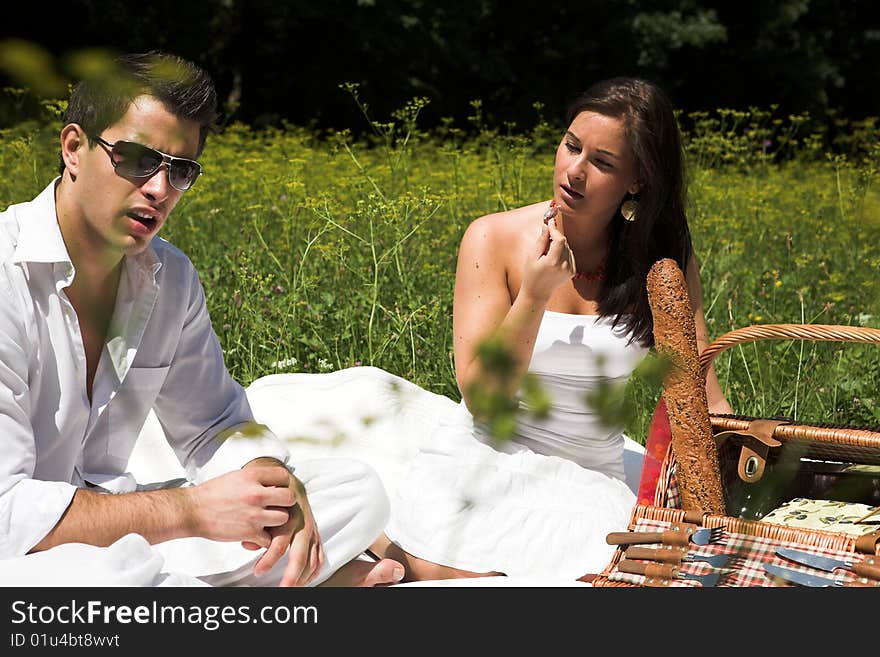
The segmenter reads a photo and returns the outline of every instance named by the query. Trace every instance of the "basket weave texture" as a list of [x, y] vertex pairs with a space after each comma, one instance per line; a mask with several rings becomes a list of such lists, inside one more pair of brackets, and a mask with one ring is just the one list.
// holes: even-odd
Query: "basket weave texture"
[[[780, 424], [773, 432], [773, 437], [785, 443], [801, 446], [801, 457], [807, 458], [872, 465], [880, 465], [880, 428], [812, 423]], [[746, 327], [729, 332], [712, 342], [699, 357], [703, 378], [716, 357], [733, 346], [758, 340], [791, 339], [880, 344], [880, 329], [840, 325], [771, 324]], [[675, 475], [676, 457], [671, 442], [661, 466], [653, 506], [674, 508], [680, 505], [681, 493], [679, 488], [682, 484]], [[713, 432], [745, 430], [751, 421], [759, 418], [731, 415], [709, 415]]]
[[[724, 527], [726, 535], [721, 542], [692, 548], [691, 552], [704, 555], [717, 554], [731, 555], [729, 575], [718, 582], [717, 587], [767, 587], [794, 586], [769, 578], [764, 571], [764, 565], [771, 563], [807, 572], [811, 569], [787, 562], [776, 555], [775, 550], [780, 547], [789, 547], [828, 557], [858, 561], [872, 552], [866, 546], [873, 546], [875, 554], [880, 554], [880, 544], [864, 542], [864, 538], [842, 533], [792, 528], [768, 523], [738, 519], [721, 515], [705, 514], [699, 519], [684, 510], [638, 505], [633, 509], [629, 531], [663, 531], [672, 525], [695, 521], [705, 527]], [[644, 585], [644, 576], [618, 572], [617, 565], [625, 554], [623, 546], [616, 549], [610, 563], [593, 581], [593, 587], [640, 587]], [[711, 572], [711, 567], [701, 562], [681, 565], [681, 571], [699, 575]], [[666, 581], [665, 586], [700, 587], [697, 581], [685, 579]], [[838, 570], [833, 576], [849, 584], [858, 578], [851, 573]]]

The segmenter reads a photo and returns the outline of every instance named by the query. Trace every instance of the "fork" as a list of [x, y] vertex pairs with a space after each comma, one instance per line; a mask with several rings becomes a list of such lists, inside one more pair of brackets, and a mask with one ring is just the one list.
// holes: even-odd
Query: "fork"
[[704, 555], [689, 553], [686, 548], [666, 545], [657, 548], [632, 545], [626, 549], [626, 558], [651, 560], [656, 562], [677, 564], [681, 562], [705, 562], [716, 568], [722, 568], [727, 565], [733, 554]]
[[704, 587], [714, 587], [722, 577], [728, 575], [727, 571], [712, 572], [704, 575], [700, 575], [682, 572], [675, 564], [647, 563], [623, 558], [617, 565], [619, 572], [642, 575], [646, 577], [646, 585], [665, 585], [663, 580], [678, 579], [686, 579], [698, 581]]
[[728, 565], [732, 558], [739, 556], [732, 553], [730, 554], [707, 555], [689, 554], [684, 557], [682, 561], [685, 562], [704, 562], [716, 568], [723, 568]]
[[606, 543], [613, 545], [626, 545], [646, 543], [662, 543], [666, 545], [686, 546], [690, 543], [697, 545], [705, 545], [718, 542], [724, 538], [726, 525], [714, 528], [688, 529], [676, 531], [672, 530], [653, 532], [630, 531], [626, 532], [611, 532], [606, 537]]

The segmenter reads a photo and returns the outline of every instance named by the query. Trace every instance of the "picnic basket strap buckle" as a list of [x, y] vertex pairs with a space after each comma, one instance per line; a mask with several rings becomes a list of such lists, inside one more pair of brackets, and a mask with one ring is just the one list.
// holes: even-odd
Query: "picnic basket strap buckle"
[[877, 554], [877, 548], [880, 543], [880, 530], [877, 530], [863, 535], [856, 540], [855, 548], [857, 552], [869, 554]]
[[756, 419], [749, 423], [748, 427], [742, 430], [734, 431], [724, 431], [715, 435], [716, 446], [720, 449], [724, 442], [737, 437], [742, 444], [737, 469], [740, 479], [747, 483], [754, 483], [760, 480], [763, 475], [770, 449], [779, 447], [783, 444], [772, 436], [778, 426], [787, 422], [778, 420]]

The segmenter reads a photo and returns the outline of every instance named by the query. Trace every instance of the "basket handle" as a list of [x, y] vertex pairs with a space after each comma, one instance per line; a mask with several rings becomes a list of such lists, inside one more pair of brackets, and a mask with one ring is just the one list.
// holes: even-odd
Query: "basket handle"
[[704, 379], [713, 360], [724, 351], [733, 346], [747, 342], [776, 339], [795, 339], [819, 341], [858, 342], [880, 344], [880, 329], [866, 327], [841, 325], [771, 324], [765, 325], [754, 325], [730, 331], [713, 341], [700, 355], [701, 372]]

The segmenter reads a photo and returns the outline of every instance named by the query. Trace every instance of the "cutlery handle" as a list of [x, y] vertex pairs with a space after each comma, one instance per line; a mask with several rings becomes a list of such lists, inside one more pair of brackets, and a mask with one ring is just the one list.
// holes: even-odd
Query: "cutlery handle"
[[685, 526], [683, 530], [676, 524], [677, 531], [668, 529], [664, 532], [612, 532], [605, 537], [605, 542], [609, 545], [634, 545], [638, 543], [662, 543], [665, 545], [671, 545], [686, 546], [690, 544], [691, 536], [694, 533], [693, 526]]
[[873, 580], [862, 578], [864, 579], [857, 580], [844, 584], [845, 587], [870, 587], [875, 588], [880, 587], [880, 583]]
[[613, 545], [626, 545], [648, 543], [663, 543], [664, 545], [681, 546], [688, 546], [692, 530], [678, 531], [671, 531], [667, 530], [662, 532], [611, 532], [606, 537], [606, 543]]
[[664, 563], [680, 563], [687, 553], [687, 550], [680, 547], [672, 546], [665, 546], [657, 548], [647, 547], [632, 546], [627, 549], [625, 554], [628, 559], [642, 559], [651, 560]]
[[672, 579], [677, 577], [678, 573], [678, 567], [672, 564], [648, 563], [623, 559], [617, 565], [619, 572], [643, 575], [650, 578], [657, 578]]
[[689, 546], [691, 537], [693, 533], [693, 528], [689, 528], [682, 531], [668, 531], [662, 532], [663, 537], [661, 542], [666, 546], [680, 546], [684, 547]]
[[860, 576], [870, 578], [876, 580], [880, 580], [880, 563], [876, 563], [877, 560], [870, 557], [861, 562], [855, 563], [850, 567], [851, 571]]
[[662, 541], [663, 537], [663, 532], [635, 532], [630, 531], [626, 532], [611, 532], [606, 537], [606, 542], [611, 545], [628, 545], [646, 543], [658, 543]]

